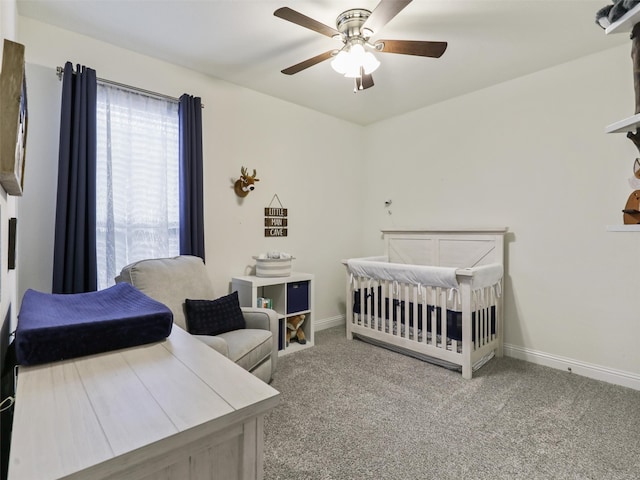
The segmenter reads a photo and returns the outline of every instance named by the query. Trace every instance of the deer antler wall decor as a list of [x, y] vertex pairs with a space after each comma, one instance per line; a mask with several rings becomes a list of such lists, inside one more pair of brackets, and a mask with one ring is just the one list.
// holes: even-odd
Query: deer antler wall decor
[[234, 190], [237, 195], [242, 198], [246, 197], [255, 188], [254, 183], [260, 180], [256, 176], [256, 169], [253, 169], [253, 174], [248, 176], [248, 171], [245, 167], [241, 167], [241, 175], [239, 179], [234, 183]]

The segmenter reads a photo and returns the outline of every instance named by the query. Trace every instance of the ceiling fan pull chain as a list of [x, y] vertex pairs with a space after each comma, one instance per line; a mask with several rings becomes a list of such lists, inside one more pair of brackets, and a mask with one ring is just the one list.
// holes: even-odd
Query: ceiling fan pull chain
[[356, 93], [360, 90], [363, 90], [363, 81], [364, 71], [363, 67], [360, 67], [360, 75], [356, 77], [354, 77], [355, 84], [354, 89], [354, 93]]

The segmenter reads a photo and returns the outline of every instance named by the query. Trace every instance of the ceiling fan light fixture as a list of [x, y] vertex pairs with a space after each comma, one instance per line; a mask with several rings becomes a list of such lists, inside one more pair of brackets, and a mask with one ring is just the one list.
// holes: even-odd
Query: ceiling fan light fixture
[[376, 70], [380, 65], [380, 63], [377, 59], [370, 51], [365, 54], [365, 58], [363, 63], [363, 67], [366, 74], [369, 74]]
[[351, 65], [349, 69], [343, 75], [347, 78], [356, 78], [360, 77], [360, 67], [357, 65]]
[[362, 44], [356, 43], [350, 46], [348, 51], [342, 50], [339, 52], [331, 63], [332, 68], [337, 72], [349, 78], [356, 78], [360, 76], [361, 66], [366, 74], [370, 74], [379, 67], [380, 63], [371, 52], [366, 52]]
[[349, 67], [350, 63], [349, 58], [349, 54], [344, 50], [340, 50], [338, 54], [334, 58], [331, 62], [331, 66], [337, 73], [344, 74], [346, 73]]

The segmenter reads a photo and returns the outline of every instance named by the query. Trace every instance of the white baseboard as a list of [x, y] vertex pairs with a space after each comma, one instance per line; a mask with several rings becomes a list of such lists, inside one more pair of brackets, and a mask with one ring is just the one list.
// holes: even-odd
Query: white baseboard
[[546, 353], [510, 344], [503, 344], [504, 355], [536, 364], [545, 366], [560, 370], [568, 371], [575, 374], [638, 390], [640, 390], [640, 375], [635, 373], [618, 370]]
[[[555, 355], [510, 344], [503, 344], [504, 355], [536, 364], [570, 372], [575, 374], [640, 391], [640, 374], [624, 371], [580, 361], [565, 357]], [[321, 319], [314, 322], [314, 330], [318, 331], [346, 324], [344, 315]]]
[[345, 324], [345, 315], [338, 315], [338, 316], [326, 318], [318, 320], [314, 320], [314, 331], [318, 331], [338, 326]]

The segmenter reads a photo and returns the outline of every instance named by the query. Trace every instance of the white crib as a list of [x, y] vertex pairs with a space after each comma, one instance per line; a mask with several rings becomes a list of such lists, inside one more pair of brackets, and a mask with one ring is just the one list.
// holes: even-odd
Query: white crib
[[355, 335], [360, 339], [429, 361], [460, 369], [465, 380], [472, 378], [472, 373], [494, 355], [502, 357], [504, 249], [505, 228], [460, 230], [446, 229], [397, 229], [383, 230], [386, 254], [379, 257], [356, 258], [343, 261], [347, 268], [346, 315], [346, 333], [350, 340]]

